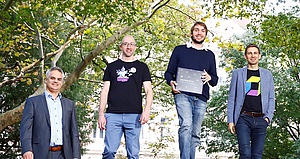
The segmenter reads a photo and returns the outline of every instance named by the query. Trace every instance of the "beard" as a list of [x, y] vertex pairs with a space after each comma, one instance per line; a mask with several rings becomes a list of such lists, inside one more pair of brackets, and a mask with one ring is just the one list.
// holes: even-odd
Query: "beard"
[[202, 44], [203, 43], [205, 39], [201, 40], [202, 41], [198, 41], [193, 37], [195, 36], [191, 36], [192, 41], [197, 44]]

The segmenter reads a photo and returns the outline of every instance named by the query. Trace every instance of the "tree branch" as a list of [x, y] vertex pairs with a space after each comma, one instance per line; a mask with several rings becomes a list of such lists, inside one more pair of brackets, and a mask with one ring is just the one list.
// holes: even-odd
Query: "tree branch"
[[94, 23], [97, 19], [96, 18], [92, 20], [86, 25], [81, 25], [73, 29], [67, 36], [66, 40], [70, 40], [68, 39], [72, 37], [71, 36], [75, 34], [77, 32], [78, 32], [82, 33], [85, 29], [90, 27], [91, 25], [92, 27], [92, 23]]
[[58, 50], [60, 46], [58, 45], [52, 40], [48, 37], [46, 36], [41, 35], [42, 38], [48, 41], [55, 47], [56, 47]]
[[162, 7], [168, 4], [170, 0], [167, 0], [166, 2], [161, 5], [157, 6], [157, 4], [161, 3], [163, 1], [158, 2], [156, 5], [155, 4], [153, 9], [155, 10], [148, 16], [148, 19], [151, 19], [154, 14]]
[[7, 11], [12, 4], [13, 2], [13, 0], [8, 0], [5, 5], [3, 9], [1, 10], [3, 11]]
[[[68, 39], [65, 43], [65, 44], [60, 47], [59, 48], [59, 49], [51, 53], [46, 54], [46, 55], [41, 57], [40, 59], [25, 67], [20, 70], [20, 72], [15, 78], [1, 82], [0, 84], [0, 88], [7, 84], [12, 83], [18, 81], [22, 76], [23, 78], [24, 73], [28, 70], [39, 64], [45, 59], [48, 57], [55, 55], [56, 55], [52, 61], [52, 65], [55, 65], [58, 60], [65, 49], [68, 48], [71, 41], [81, 34], [84, 30], [91, 26], [92, 23], [98, 19], [94, 19], [91, 21], [86, 25], [83, 25], [76, 28], [71, 31], [68, 35]], [[34, 31], [31, 27], [25, 23], [25, 25], [27, 25], [27, 27]]]
[[182, 11], [178, 9], [168, 5], [165, 5], [171, 9], [175, 10], [183, 14], [193, 20], [195, 21], [197, 20], [189, 15], [189, 14]]
[[55, 55], [62, 52], [68, 47], [70, 42], [72, 41], [70, 40], [69, 40], [56, 51], [51, 53], [49, 53], [42, 57], [36, 61], [27, 66], [22, 68], [20, 71], [20, 72], [15, 78], [8, 80], [6, 80], [0, 83], [0, 88], [10, 83], [18, 81], [19, 79], [23, 77], [24, 73], [35, 66], [36, 66], [42, 62], [45, 58]]
[[299, 138], [297, 136], [293, 130], [293, 129], [297, 129], [293, 127], [288, 125], [288, 127], [287, 125], [288, 131], [290, 135], [290, 138], [291, 136], [293, 140], [295, 141]]
[[162, 80], [160, 82], [155, 85], [153, 85], [153, 89], [154, 89], [159, 86], [163, 83], [165, 82], [164, 78], [158, 77]]
[[[40, 57], [43, 57], [44, 55], [43, 44], [41, 34], [39, 30], [38, 25], [37, 26], [36, 22], [34, 22], [35, 30], [37, 38], [38, 44], [38, 48]], [[39, 77], [38, 75], [39, 81], [41, 86], [44, 86], [44, 79], [43, 75], [44, 69], [44, 61], [43, 59], [40, 63], [39, 68]], [[35, 19], [33, 12], [31, 12], [32, 17]]]

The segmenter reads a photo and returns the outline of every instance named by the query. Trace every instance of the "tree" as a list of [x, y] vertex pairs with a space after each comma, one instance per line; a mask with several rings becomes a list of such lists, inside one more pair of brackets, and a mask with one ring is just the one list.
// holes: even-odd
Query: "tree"
[[[299, 154], [297, 146], [299, 142], [300, 136], [299, 137], [300, 131], [299, 126], [300, 116], [298, 112], [300, 111], [300, 104], [299, 100], [300, 94], [299, 95], [300, 77], [299, 71], [300, 65], [300, 46], [298, 45], [300, 41], [299, 29], [300, 19], [299, 14], [300, 8], [297, 6], [287, 13], [280, 13], [276, 16], [272, 15], [266, 15], [266, 19], [261, 25], [261, 29], [259, 33], [260, 38], [264, 43], [263, 48], [270, 50], [267, 54], [277, 60], [277, 62], [273, 64], [276, 86], [276, 110], [272, 134], [274, 137], [274, 145], [268, 144], [266, 151], [271, 155], [284, 156], [287, 154], [292, 154], [295, 158], [299, 158]], [[287, 146], [282, 146], [284, 142]], [[278, 149], [283, 151], [278, 153]], [[276, 149], [276, 153], [272, 152]]]
[[[174, 46], [188, 39], [189, 28], [191, 23], [196, 20], [205, 20], [212, 16], [230, 17], [235, 16], [245, 16], [250, 7], [254, 11], [249, 14], [256, 14], [265, 2], [252, 3], [248, 1], [238, 4], [234, 2], [216, 2], [213, 6], [223, 5], [221, 13], [218, 9], [211, 11], [210, 6], [197, 4], [190, 6], [180, 5], [175, 1], [163, 0], [154, 2], [150, 1], [128, 1], [124, 0], [112, 1], [105, 1], [91, 0], [87, 2], [83, 1], [40, 1], [36, 2], [8, 1], [1, 0], [0, 7], [3, 8], [0, 15], [1, 25], [1, 31], [0, 48], [1, 56], [0, 60], [1, 78], [0, 86], [1, 90], [1, 110], [0, 121], [1, 138], [7, 141], [13, 141], [9, 136], [13, 131], [17, 134], [17, 127], [20, 121], [25, 100], [28, 96], [43, 93], [43, 82], [44, 70], [53, 65], [58, 65], [64, 69], [68, 75], [63, 90], [65, 95], [76, 101], [79, 106], [77, 110], [81, 111], [79, 121], [83, 129], [91, 121], [83, 121], [88, 117], [91, 110], [89, 106], [94, 104], [97, 99], [97, 92], [101, 86], [100, 80], [104, 69], [109, 59], [118, 57], [118, 40], [127, 33], [133, 34], [136, 38], [140, 47], [137, 51], [138, 57], [149, 64], [155, 88], [160, 93], [155, 94], [156, 102], [166, 107], [172, 103], [167, 96], [169, 87], [163, 81], [163, 73], [167, 63], [169, 54]], [[18, 139], [14, 139], [14, 148], [19, 149]], [[232, 14], [235, 9], [242, 11]], [[10, 150], [9, 148], [1, 151]]]

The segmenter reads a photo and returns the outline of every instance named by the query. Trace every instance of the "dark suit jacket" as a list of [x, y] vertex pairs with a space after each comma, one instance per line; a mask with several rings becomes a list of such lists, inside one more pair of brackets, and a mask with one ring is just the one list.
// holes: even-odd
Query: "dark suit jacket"
[[[36, 96], [28, 98], [25, 105], [21, 123], [21, 128], [20, 133], [22, 153], [23, 154], [28, 151], [32, 151], [35, 159], [46, 159], [49, 150], [51, 135], [51, 128], [49, 111], [47, 105], [45, 94], [43, 94]], [[66, 98], [62, 97], [61, 100], [62, 109], [63, 139], [63, 148], [64, 154], [66, 159], [71, 159], [76, 158], [80, 159], [80, 143], [77, 123], [74, 102]]]

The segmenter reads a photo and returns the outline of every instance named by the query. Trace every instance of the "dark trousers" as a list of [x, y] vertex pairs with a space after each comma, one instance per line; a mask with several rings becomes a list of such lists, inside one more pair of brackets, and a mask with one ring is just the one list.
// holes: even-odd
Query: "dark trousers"
[[58, 151], [49, 151], [48, 156], [47, 154], [47, 159], [65, 159], [64, 155], [62, 150]]

